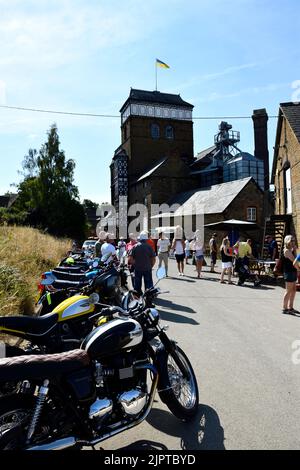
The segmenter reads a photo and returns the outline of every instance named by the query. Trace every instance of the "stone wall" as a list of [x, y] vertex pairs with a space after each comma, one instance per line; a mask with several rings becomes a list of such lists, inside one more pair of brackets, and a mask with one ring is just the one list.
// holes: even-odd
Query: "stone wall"
[[300, 144], [289, 124], [287, 120], [283, 117], [277, 160], [276, 172], [275, 174], [276, 202], [275, 210], [277, 214], [285, 214], [285, 203], [284, 168], [290, 165], [291, 173], [292, 201], [292, 221], [291, 232], [297, 239], [299, 245], [300, 241]]

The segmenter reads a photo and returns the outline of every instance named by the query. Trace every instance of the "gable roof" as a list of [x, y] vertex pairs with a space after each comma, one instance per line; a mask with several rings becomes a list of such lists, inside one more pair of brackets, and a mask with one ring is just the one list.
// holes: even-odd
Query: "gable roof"
[[289, 102], [291, 103], [284, 103], [280, 104], [280, 107], [284, 115], [288, 121], [293, 131], [299, 142], [300, 144], [300, 102], [296, 103], [297, 102], [293, 103]]
[[[251, 180], [256, 184], [252, 177], [242, 179], [216, 185], [211, 186], [210, 188], [196, 190], [180, 193], [168, 201], [169, 205], [178, 204], [181, 206], [174, 212], [173, 216], [203, 214], [212, 214], [223, 213], [225, 210], [248, 184]], [[153, 217], [154, 218], [163, 217], [165, 214], [160, 214]]]
[[279, 109], [276, 136], [274, 150], [273, 164], [272, 167], [271, 183], [274, 184], [276, 168], [279, 147], [282, 125], [284, 116], [288, 122], [298, 141], [300, 144], [300, 102], [289, 102], [287, 103], [281, 103]]
[[185, 107], [189, 109], [193, 109], [193, 105], [183, 100], [179, 94], [178, 95], [166, 93], [162, 93], [158, 91], [154, 91], [140, 90], [131, 88], [130, 93], [128, 98], [123, 105], [120, 110], [121, 113], [125, 108], [129, 102], [144, 103], [151, 103], [164, 104]]
[[202, 167], [211, 163], [213, 158], [217, 151], [217, 147], [214, 145], [210, 147], [201, 151], [195, 156], [194, 160], [191, 164], [190, 166], [194, 171], [194, 167], [198, 167], [199, 165]]
[[0, 207], [4, 207], [7, 208], [11, 207], [17, 198], [18, 196], [18, 194], [12, 194], [11, 192], [11, 194], [0, 196]]

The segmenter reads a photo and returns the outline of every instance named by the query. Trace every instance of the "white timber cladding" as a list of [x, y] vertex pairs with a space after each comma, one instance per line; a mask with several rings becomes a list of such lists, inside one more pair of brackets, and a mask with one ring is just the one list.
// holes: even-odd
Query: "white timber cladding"
[[187, 120], [192, 120], [192, 111], [187, 109], [183, 107], [179, 107], [154, 104], [153, 105], [145, 104], [129, 104], [125, 109], [122, 115], [122, 123], [124, 123], [129, 116], [136, 116], [155, 117], [168, 119]]

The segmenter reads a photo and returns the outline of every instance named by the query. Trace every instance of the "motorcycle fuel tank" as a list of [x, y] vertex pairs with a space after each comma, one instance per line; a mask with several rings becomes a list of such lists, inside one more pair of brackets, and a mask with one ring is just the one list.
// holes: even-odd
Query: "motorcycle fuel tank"
[[91, 332], [84, 340], [81, 346], [82, 349], [86, 350], [89, 355], [92, 359], [115, 354], [122, 351], [129, 349], [141, 343], [143, 336], [143, 331], [139, 323], [133, 319], [115, 319], [98, 327]]
[[94, 285], [96, 290], [102, 293], [102, 292], [105, 293], [105, 296], [110, 297], [114, 297], [116, 288], [120, 287], [121, 285], [121, 281], [119, 273], [117, 272], [115, 268], [113, 268], [107, 272], [100, 275], [95, 279], [95, 283]]
[[64, 300], [53, 310], [53, 313], [57, 313], [59, 315], [58, 322], [62, 322], [63, 321], [72, 319], [72, 318], [91, 313], [95, 310], [95, 306], [89, 303], [89, 297], [81, 295], [76, 295]]

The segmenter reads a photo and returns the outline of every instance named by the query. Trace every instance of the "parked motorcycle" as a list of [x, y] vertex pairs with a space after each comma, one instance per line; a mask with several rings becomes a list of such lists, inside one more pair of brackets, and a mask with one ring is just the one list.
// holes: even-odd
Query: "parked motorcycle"
[[85, 339], [79, 349], [59, 354], [40, 356], [36, 355], [0, 360], [0, 383], [19, 380], [30, 382], [29, 393], [16, 394], [0, 398], [0, 449], [37, 450], [55, 450], [88, 446], [94, 446], [104, 440], [139, 424], [146, 418], [151, 410], [156, 390], [162, 400], [176, 417], [187, 422], [196, 415], [199, 397], [197, 382], [193, 369], [187, 356], [175, 342], [169, 339], [165, 331], [159, 324], [159, 313], [154, 309], [144, 309], [139, 302], [135, 307], [135, 312], [130, 315], [120, 307], [109, 307], [112, 320], [93, 330]]
[[87, 273], [85, 279], [80, 281], [66, 281], [58, 280], [52, 271], [43, 274], [44, 278], [40, 283], [39, 289], [41, 293], [40, 297], [37, 302], [38, 313], [40, 316], [50, 312], [62, 301], [73, 295], [88, 292], [89, 294], [94, 291], [99, 293], [103, 303], [107, 303], [122, 306], [123, 298], [127, 291], [127, 281], [126, 266], [117, 267], [113, 262], [99, 270]]

